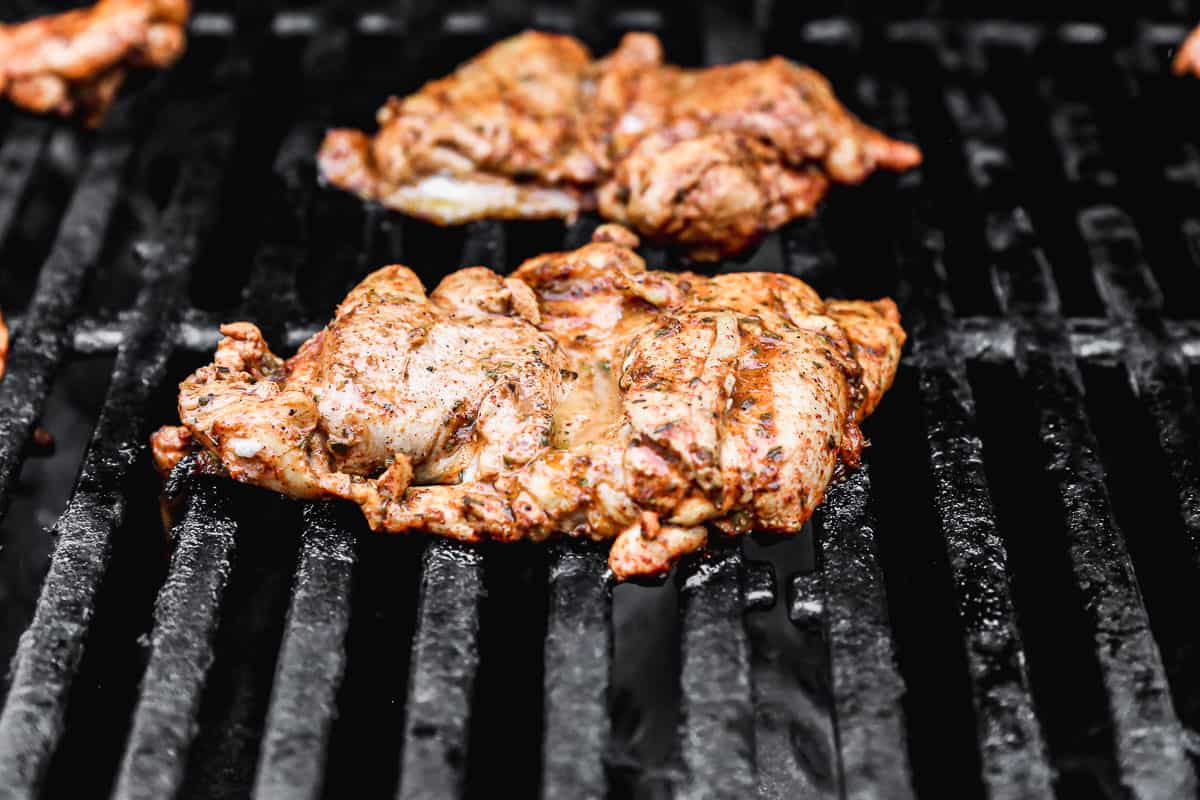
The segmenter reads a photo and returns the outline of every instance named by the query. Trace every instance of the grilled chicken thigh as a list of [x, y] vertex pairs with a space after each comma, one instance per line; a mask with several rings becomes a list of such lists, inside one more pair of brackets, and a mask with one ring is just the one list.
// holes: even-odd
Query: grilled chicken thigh
[[25, 109], [41, 113], [80, 114], [88, 125], [98, 125], [130, 67], [166, 67], [178, 59], [186, 45], [185, 27], [189, 14], [189, 0], [100, 0], [93, 7], [42, 17], [20, 24], [0, 25], [0, 92]]
[[357, 130], [330, 130], [320, 151], [321, 172], [329, 182], [400, 211], [447, 225], [488, 217], [519, 218], [568, 217], [597, 205], [603, 214], [655, 240], [680, 244], [696, 259], [711, 260], [740, 251], [785, 222], [811, 212], [832, 181], [857, 184], [877, 168], [903, 169], [920, 162], [920, 151], [862, 124], [837, 101], [827, 81], [814, 71], [778, 58], [691, 71], [663, 64], [660, 42], [651, 34], [628, 34], [610, 56], [594, 62], [577, 39], [529, 31], [493, 46], [445, 78], [428, 83], [413, 96], [390, 99], [378, 114], [379, 132], [372, 138]]
[[507, 279], [478, 266], [449, 275], [428, 297], [407, 267], [388, 266], [367, 278], [341, 304], [333, 321], [286, 362], [271, 354], [256, 327], [245, 322], [227, 325], [214, 362], [183, 382], [178, 404], [184, 428], [166, 428], [155, 435], [155, 452], [165, 470], [195, 440], [235, 479], [305, 498], [341, 497], [359, 503], [373, 529], [394, 532], [422, 530], [466, 541], [542, 539], [555, 534], [614, 540], [609, 563], [617, 577], [663, 572], [676, 557], [704, 545], [710, 525], [727, 534], [798, 531], [820, 501], [839, 463], [856, 464], [863, 441], [856, 424], [872, 410], [893, 379], [904, 337], [892, 301], [822, 301], [808, 285], [784, 274], [747, 273], [707, 277], [645, 270], [630, 231], [610, 224], [582, 249], [532, 258]]

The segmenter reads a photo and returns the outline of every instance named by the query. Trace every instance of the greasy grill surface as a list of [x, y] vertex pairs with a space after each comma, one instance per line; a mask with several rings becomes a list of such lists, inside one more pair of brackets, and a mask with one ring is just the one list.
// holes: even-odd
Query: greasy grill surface
[[[542, 796], [907, 797], [1196, 796], [1195, 741], [1200, 719], [1200, 637], [1191, 618], [1200, 594], [1200, 439], [1194, 398], [1200, 363], [1200, 135], [1188, 122], [1200, 85], [1166, 75], [1166, 56], [1186, 31], [1179, 3], [1139, 20], [969, 22], [893, 14], [873, 21], [791, 4], [756, 3], [753, 16], [728, 9], [536, 6], [536, 14], [502, 1], [487, 8], [264, 13], [197, 15], [190, 54], [173, 73], [131, 85], [98, 134], [9, 113], [0, 132], [0, 295], [17, 337], [0, 394], [0, 579], [7, 625], [25, 633], [0, 639], [0, 658], [13, 658], [0, 717], [0, 796], [73, 795], [76, 782], [123, 797], [484, 796], [498, 789]], [[685, 64], [782, 53], [826, 71], [849, 106], [889, 133], [920, 142], [924, 168], [836, 194], [818, 216], [774, 234], [742, 268], [788, 270], [830, 295], [898, 298], [912, 342], [894, 389], [865, 428], [873, 443], [863, 468], [832, 488], [811, 532], [784, 543], [717, 549], [658, 588], [608, 586], [601, 553], [573, 543], [474, 549], [435, 539], [369, 537], [355, 514], [203, 479], [171, 488], [181, 519], [169, 544], [159, 528], [158, 489], [143, 448], [151, 426], [172, 420], [174, 384], [211, 352], [219, 320], [252, 319], [279, 350], [294, 349], [365, 272], [393, 260], [411, 264], [431, 287], [445, 271], [480, 262], [503, 272], [533, 253], [584, 243], [597, 221], [476, 225], [440, 231], [317, 187], [312, 157], [327, 124], [363, 125], [387, 93], [409, 91], [505, 33], [530, 24], [577, 33], [602, 52], [627, 28], [656, 29], [673, 59]], [[35, 477], [79, 472], [77, 484], [55, 507], [54, 550], [39, 589], [46, 551], [12, 546], [33, 539]], [[28, 444], [37, 423], [68, 428], [64, 407], [101, 407], [82, 455], [64, 441], [44, 470]], [[679, 620], [645, 634], [627, 599]]]

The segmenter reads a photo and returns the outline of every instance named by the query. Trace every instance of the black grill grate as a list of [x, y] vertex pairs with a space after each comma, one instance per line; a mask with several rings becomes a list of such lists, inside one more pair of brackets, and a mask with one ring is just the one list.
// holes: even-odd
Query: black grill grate
[[[191, 55], [173, 74], [131, 86], [99, 134], [78, 138], [89, 156], [53, 235], [29, 303], [8, 309], [17, 336], [0, 393], [0, 511], [17, 495], [28, 442], [64, 365], [97, 354], [113, 358], [110, 384], [73, 493], [54, 530], [58, 541], [30, 623], [16, 651], [0, 721], [0, 796], [62, 794], [72, 770], [122, 797], [203, 796], [317, 797], [355, 790], [413, 798], [490, 794], [500, 785], [540, 787], [543, 796], [777, 797], [802, 789], [823, 796], [1195, 796], [1200, 683], [1189, 670], [1200, 641], [1188, 619], [1200, 563], [1200, 439], [1193, 388], [1200, 363], [1200, 136], [1184, 122], [1200, 87], [1164, 74], [1169, 48], [1185, 34], [1183, 8], [1163, 9], [1157, 18], [1070, 22], [886, 20], [757, 2], [751, 14], [709, 4], [703, 10], [538, 6], [530, 13], [504, 2], [480, 8], [197, 15]], [[312, 157], [325, 124], [364, 124], [387, 92], [408, 90], [503, 34], [530, 24], [576, 31], [601, 52], [627, 27], [657, 28], [674, 60], [726, 60], [778, 52], [817, 66], [865, 118], [924, 147], [925, 168], [837, 194], [816, 218], [789, 225], [739, 268], [781, 269], [806, 278], [825, 294], [898, 297], [912, 341], [895, 388], [869, 426], [869, 464], [831, 489], [811, 534], [777, 546], [816, 563], [780, 574], [789, 602], [775, 611], [776, 574], [739, 548], [716, 550], [655, 591], [678, 595], [679, 627], [672, 666], [678, 734], [667, 759], [629, 768], [630, 734], [615, 722], [613, 599], [601, 552], [574, 543], [499, 552], [436, 541], [369, 539], [353, 512], [320, 504], [287, 504], [210, 480], [188, 480], [168, 564], [141, 579], [159, 598], [126, 622], [113, 621], [130, 548], [160, 549], [144, 442], [151, 426], [169, 420], [173, 380], [206, 359], [221, 320], [249, 317], [285, 352], [315, 330], [347, 288], [377, 265], [406, 260], [432, 285], [443, 272], [470, 263], [511, 270], [527, 253], [585, 242], [595, 224], [482, 224], [441, 232], [317, 187]], [[66, 124], [9, 115], [0, 149], [0, 246], [38, 217], [30, 195]], [[276, 668], [264, 678], [221, 632], [259, 599], [236, 574], [273, 557], [297, 557], [290, 586], [279, 586], [280, 620], [255, 627]], [[805, 702], [788, 706], [784, 749], [760, 670], [772, 656], [761, 619], [784, 611], [804, 656], [821, 660]], [[1169, 502], [1141, 521], [1121, 459], [1136, 433]], [[1095, 413], [1098, 385], [1127, 397], [1137, 428], [1119, 438]], [[138, 632], [147, 634], [134, 676], [126, 653]], [[211, 709], [226, 694], [244, 707], [229, 715]], [[78, 743], [100, 732], [111, 741], [86, 754]]]

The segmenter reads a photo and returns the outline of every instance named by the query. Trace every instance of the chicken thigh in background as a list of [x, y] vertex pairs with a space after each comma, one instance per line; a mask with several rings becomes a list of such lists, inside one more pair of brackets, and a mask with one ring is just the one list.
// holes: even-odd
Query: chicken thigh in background
[[713, 260], [742, 251], [791, 219], [811, 213], [832, 183], [858, 183], [878, 168], [903, 170], [920, 162], [918, 148], [889, 138], [859, 121], [838, 102], [828, 82], [817, 72], [779, 58], [699, 69], [684, 69], [664, 64], [660, 42], [650, 33], [628, 33], [615, 52], [593, 61], [580, 41], [561, 35], [528, 31], [494, 45], [444, 78], [430, 82], [410, 97], [389, 99], [377, 116], [380, 129], [374, 136], [341, 128], [328, 132], [319, 156], [322, 174], [330, 183], [391, 208], [447, 226], [483, 218], [569, 218], [591, 207], [656, 242], [680, 245], [694, 260]]

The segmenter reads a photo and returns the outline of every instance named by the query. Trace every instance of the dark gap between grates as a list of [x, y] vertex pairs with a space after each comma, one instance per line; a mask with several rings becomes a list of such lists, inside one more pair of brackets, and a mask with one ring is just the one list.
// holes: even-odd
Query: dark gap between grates
[[283, 58], [268, 41], [255, 55], [255, 75], [247, 90], [249, 98], [235, 132], [236, 148], [227, 168], [230, 179], [226, 181], [219, 204], [220, 216], [216, 228], [220, 233], [207, 241], [193, 271], [189, 294], [192, 306], [204, 310], [230, 310], [240, 299], [254, 253], [263, 237], [266, 201], [275, 199], [272, 195], [278, 179], [274, 172], [274, 157], [284, 133], [289, 109], [297, 104], [292, 81], [280, 81], [275, 72]]
[[839, 267], [835, 285], [826, 296], [852, 298], [896, 297], [899, 279], [896, 262], [890, 242], [883, 236], [863, 236], [863, 226], [870, 220], [881, 220], [888, 211], [880, 202], [889, 194], [882, 184], [892, 180], [886, 176], [878, 176], [867, 185], [855, 188], [855, 192], [838, 195], [830, 205], [828, 213], [823, 216], [831, 248], [836, 253]]
[[795, 576], [815, 577], [816, 563], [812, 523], [794, 537], [760, 537], [748, 539], [742, 547], [748, 560], [770, 561], [776, 571], [776, 604], [770, 609], [746, 613], [746, 625], [750, 643], [755, 694], [755, 735], [759, 793], [767, 797], [797, 796], [831, 798], [839, 795], [838, 755], [831, 709], [830, 662], [823, 626], [789, 619], [788, 585]]
[[232, 796], [252, 783], [289, 597], [300, 531], [299, 504], [260, 490], [238, 491], [233, 511], [239, 533], [236, 556], [222, 602], [221, 619], [213, 645], [214, 661], [208, 672], [197, 718], [198, 732], [188, 758], [186, 774], [179, 797], [215, 800]]
[[902, 366], [887, 400], [863, 427], [872, 444], [866, 455], [871, 467], [874, 507], [878, 521], [878, 542], [899, 669], [907, 687], [903, 698], [914, 781], [918, 794], [975, 797], [982, 796], [979, 761], [962, 638], [940, 526], [929, 499], [932, 495], [919, 400], [913, 370]]
[[16, 225], [21, 211], [27, 188], [33, 179], [51, 130], [50, 124], [46, 121], [18, 116], [9, 124], [4, 132], [4, 143], [0, 151], [0, 241], [7, 241], [9, 234]]
[[1053, 763], [1059, 773], [1055, 784], [1060, 796], [1095, 796], [1110, 791], [1119, 795], [1103, 686], [1092, 652], [1090, 625], [1081, 607], [1082, 598], [1072, 579], [1058, 500], [1040, 470], [1029, 468], [1040, 458], [1036, 436], [1037, 424], [1031, 400], [1011, 367], [972, 362], [969, 371], [976, 400], [987, 473], [1009, 557], [1014, 600], [1025, 643], [1033, 695]]
[[117, 202], [107, 239], [94, 271], [85, 287], [83, 306], [92, 314], [103, 319], [112, 319], [123, 309], [130, 307], [135, 300], [144, 266], [141, 260], [129, 254], [139, 239], [148, 235], [160, 217], [160, 210], [152, 206], [146, 193], [134, 176], [128, 183], [126, 189]]
[[679, 721], [680, 629], [678, 591], [673, 580], [656, 585], [618, 584], [613, 591], [612, 628], [611, 708], [612, 732], [609, 797], [662, 797], [677, 776], [673, 743]]
[[524, 221], [505, 224], [508, 241], [507, 258], [511, 269], [515, 269], [527, 259], [543, 254], [562, 250], [566, 229], [562, 220], [545, 220], [541, 221]]
[[[1073, 209], [1089, 200], [1089, 195], [1070, 185], [1063, 162], [1070, 161], [1074, 170], [1087, 170], [1084, 153], [1063, 153], [1055, 143], [1053, 127], [1066, 125], [1071, 116], [1078, 116], [1078, 110], [1069, 114], [1061, 109], [1061, 104], [1047, 103], [1039, 95], [1040, 72], [1033, 72], [1028, 60], [1011, 51], [997, 51], [990, 53], [999, 63], [994, 71], [1013, 75], [1013, 80], [997, 84], [996, 93], [1010, 127], [1009, 137], [1016, 169], [1022, 184], [1020, 197], [1024, 200], [1050, 264], [1060, 293], [1064, 316], [1101, 316], [1103, 308], [1087, 267], [1086, 249], [1078, 236]], [[1038, 113], [1028, 114], [1030, 102], [1037, 103]], [[1096, 153], [1085, 153], [1095, 161]]]
[[147, 198], [158, 210], [164, 208], [170, 196], [171, 190], [179, 176], [180, 163], [174, 154], [170, 152], [170, 145], [165, 143], [152, 143], [140, 153], [140, 170], [144, 176]]
[[421, 544], [420, 538], [373, 535], [360, 520], [354, 530], [358, 533], [351, 602], [352, 611], [346, 643], [347, 664], [337, 701], [339, 711], [331, 730], [324, 796], [330, 798], [353, 796], [393, 796], [398, 778], [411, 645], [418, 591]]
[[485, 598], [480, 615], [479, 664], [471, 706], [471, 733], [467, 749], [465, 798], [490, 798], [501, 785], [513, 796], [534, 797], [538, 792], [541, 769], [541, 748], [534, 745], [541, 740], [543, 712], [543, 643], [546, 631], [547, 592], [546, 547], [517, 545], [488, 547], [485, 564]]
[[312, 229], [323, 234], [314, 238], [305, 254], [306, 262], [299, 275], [297, 282], [301, 300], [316, 318], [324, 320], [332, 316], [333, 309], [352, 283], [350, 276], [360, 271], [359, 263], [364, 257], [360, 247], [367, 224], [367, 212], [363, 202], [348, 193], [325, 189], [317, 192], [313, 200], [309, 224]]
[[1084, 365], [1082, 370], [1088, 393], [1089, 417], [1093, 420], [1108, 478], [1107, 482], [1115, 513], [1134, 562], [1140, 586], [1172, 688], [1176, 708], [1182, 722], [1195, 730], [1200, 723], [1200, 692], [1191, 679], [1200, 667], [1200, 642], [1189, 610], [1199, 602], [1197, 581], [1190, 548], [1183, 535], [1175, 492], [1162, 453], [1156, 445], [1157, 436], [1144, 408], [1130, 392], [1129, 381], [1124, 369]]
[[1183, 87], [1187, 82], [1175, 80], [1170, 88], [1164, 87], [1164, 76], [1130, 70], [1128, 77], [1137, 90], [1133, 96], [1123, 94], [1097, 105], [1100, 123], [1111, 132], [1116, 144], [1114, 158], [1120, 171], [1122, 183], [1129, 190], [1122, 200], [1135, 219], [1144, 244], [1147, 260], [1164, 294], [1164, 316], [1194, 317], [1200, 314], [1200, 260], [1194, 247], [1198, 204], [1200, 200], [1200, 153], [1195, 142], [1187, 137], [1185, 126], [1159, 125], [1150, 128], [1137, 122], [1141, 119], [1171, 117], [1176, 109], [1194, 105], [1198, 98]]
[[[0, 641], [0, 664], [8, 665], [17, 647], [17, 634], [27, 627], [32, 617], [54, 542], [50, 529], [69, 496], [91, 427], [99, 413], [105, 387], [114, 361], [106, 355], [71, 359], [63, 368], [52, 385], [41, 420], [44, 427], [56, 433], [54, 445], [46, 450], [30, 444], [10, 496], [10, 507], [0, 526], [0, 610], [4, 620], [0, 626], [5, 635]], [[0, 685], [7, 693], [9, 674], [5, 667]]]
[[[995, 315], [999, 310], [987, 279], [986, 268], [989, 258], [980, 234], [972, 222], [979, 213], [979, 202], [963, 173], [968, 167], [960, 134], [948, 117], [946, 92], [953, 92], [957, 101], [968, 102], [955, 82], [946, 82], [944, 74], [930, 75], [919, 69], [902, 76], [904, 84], [910, 88], [912, 99], [912, 119], [918, 142], [938, 142], [938, 146], [931, 148], [923, 167], [929, 185], [933, 188], [935, 221], [946, 236], [945, 262], [948, 276], [949, 295], [959, 316]], [[907, 48], [902, 48], [888, 59], [908, 59], [911, 51]], [[916, 57], [913, 66], [921, 66], [922, 58]], [[976, 107], [972, 114], [987, 113]]]
[[8, 315], [24, 310], [30, 300], [42, 266], [57, 236], [64, 212], [75, 189], [75, 181], [87, 164], [92, 137], [73, 131], [67, 126], [54, 128], [47, 140], [42, 156], [30, 177], [18, 210], [12, 220], [0, 253], [0, 262], [5, 266], [0, 272], [0, 299], [4, 313]]

